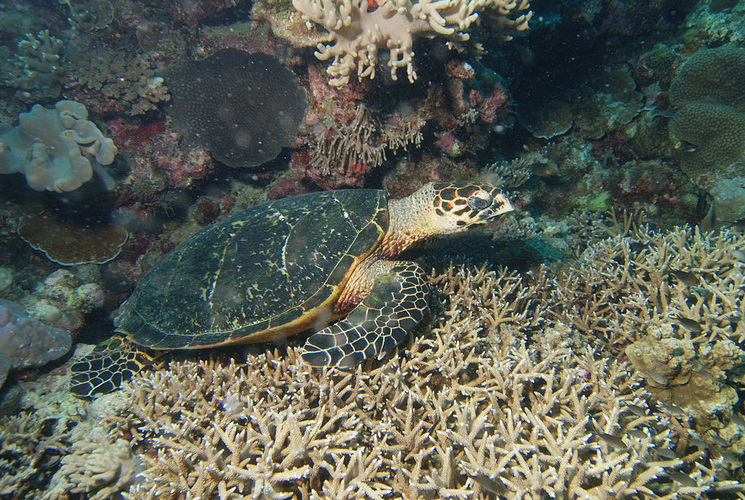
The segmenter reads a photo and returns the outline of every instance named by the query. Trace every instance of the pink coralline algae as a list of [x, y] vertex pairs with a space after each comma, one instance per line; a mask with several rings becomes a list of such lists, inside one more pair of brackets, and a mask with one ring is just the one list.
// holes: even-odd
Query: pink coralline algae
[[132, 157], [130, 178], [126, 184], [135, 198], [145, 200], [151, 199], [168, 188], [185, 188], [191, 185], [193, 181], [206, 177], [213, 168], [213, 160], [205, 150], [198, 147], [194, 148], [181, 144], [179, 134], [166, 128], [163, 120], [141, 125], [133, 125], [118, 118], [107, 123]]

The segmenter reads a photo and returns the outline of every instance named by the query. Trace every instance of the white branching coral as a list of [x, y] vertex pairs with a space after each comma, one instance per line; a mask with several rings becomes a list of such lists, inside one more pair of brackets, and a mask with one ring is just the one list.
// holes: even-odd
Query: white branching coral
[[743, 489], [721, 462], [714, 460], [702, 440], [693, 441], [694, 416], [665, 412], [643, 386], [644, 378], [629, 363], [610, 355], [610, 345], [591, 332], [582, 333], [582, 317], [556, 317], [555, 302], [561, 294], [572, 301], [562, 284], [575, 282], [564, 277], [551, 278], [545, 269], [521, 277], [516, 273], [451, 267], [431, 282], [446, 298], [441, 314], [444, 319], [431, 333], [413, 338], [404, 351], [350, 370], [312, 370], [301, 362], [295, 348], [248, 354], [245, 365], [230, 361], [172, 362], [166, 370], [141, 372], [122, 390], [117, 411], [101, 421], [112, 435], [126, 436], [145, 467], [124, 497], [130, 499], [163, 498], [320, 498], [618, 498], [693, 498], [707, 491]]
[[293, 0], [293, 5], [302, 15], [303, 19], [317, 23], [329, 31], [328, 44], [319, 43], [316, 57], [321, 60], [333, 59], [327, 73], [332, 77], [330, 84], [340, 86], [348, 83], [350, 76], [356, 72], [359, 78], [374, 78], [380, 49], [389, 49], [390, 55], [387, 64], [391, 69], [391, 78], [396, 81], [398, 68], [406, 68], [410, 83], [417, 78], [413, 63], [413, 43], [416, 38], [443, 36], [454, 42], [469, 40], [468, 28], [479, 18], [479, 11], [487, 10], [496, 12], [499, 19], [500, 28], [507, 26], [518, 31], [526, 30], [531, 14], [527, 0], [410, 0], [382, 0], [373, 11], [368, 0]]

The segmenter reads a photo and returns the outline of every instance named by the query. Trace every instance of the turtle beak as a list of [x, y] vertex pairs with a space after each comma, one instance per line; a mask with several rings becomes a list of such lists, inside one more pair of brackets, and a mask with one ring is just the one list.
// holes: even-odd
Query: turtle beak
[[504, 194], [500, 193], [496, 193], [489, 208], [481, 213], [480, 216], [485, 222], [491, 221], [498, 216], [508, 212], [514, 211], [514, 207]]

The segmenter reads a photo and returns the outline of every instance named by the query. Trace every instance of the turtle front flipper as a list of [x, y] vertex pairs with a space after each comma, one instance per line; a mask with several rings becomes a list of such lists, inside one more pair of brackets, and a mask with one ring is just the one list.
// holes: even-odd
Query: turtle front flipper
[[86, 356], [71, 366], [70, 392], [74, 395], [81, 398], [88, 398], [98, 394], [103, 394], [111, 392], [119, 388], [122, 382], [128, 380], [143, 367], [152, 363], [153, 357], [143, 350], [121, 337], [115, 336], [95, 348], [90, 355]]
[[380, 356], [393, 348], [422, 321], [427, 305], [428, 289], [423, 271], [418, 264], [411, 262], [391, 262], [387, 271], [377, 276], [370, 292], [350, 313], [346, 318], [312, 335], [305, 344], [302, 359], [311, 366], [351, 366], [371, 357]]

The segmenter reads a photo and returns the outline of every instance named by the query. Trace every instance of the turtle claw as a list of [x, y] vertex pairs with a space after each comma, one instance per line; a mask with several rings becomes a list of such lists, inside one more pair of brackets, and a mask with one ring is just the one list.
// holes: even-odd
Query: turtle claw
[[377, 277], [371, 291], [346, 318], [314, 334], [307, 340], [301, 358], [308, 364], [315, 367], [331, 366], [344, 367], [353, 366], [365, 360], [376, 356], [380, 357], [400, 343], [411, 330], [422, 321], [427, 305], [428, 292], [422, 269], [417, 264], [410, 262], [391, 262], [388, 272]]

